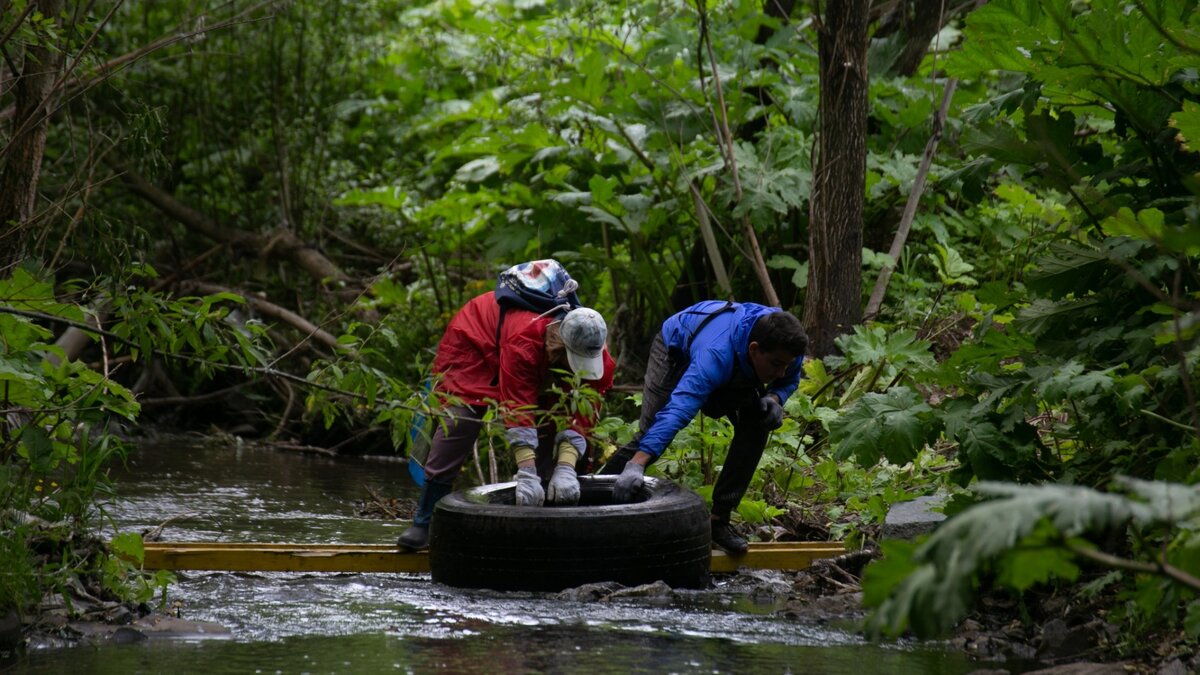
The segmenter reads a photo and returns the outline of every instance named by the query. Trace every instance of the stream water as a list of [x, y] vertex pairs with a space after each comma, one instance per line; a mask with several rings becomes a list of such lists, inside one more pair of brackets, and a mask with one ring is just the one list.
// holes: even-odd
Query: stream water
[[[565, 601], [554, 594], [466, 591], [435, 584], [424, 574], [188, 573], [180, 573], [168, 596], [183, 618], [218, 622], [231, 631], [222, 637], [154, 638], [129, 644], [30, 650], [11, 666], [14, 673], [299, 673], [442, 672], [495, 675], [511, 673], [793, 673], [822, 674], [907, 673], [959, 675], [985, 666], [936, 645], [878, 645], [866, 642], [849, 627], [782, 616], [782, 596], [750, 591], [738, 577], [717, 578], [715, 589], [675, 593], [670, 597], [598, 602]], [[369, 498], [370, 490], [387, 497], [416, 497], [417, 491], [401, 462], [378, 458], [334, 457], [176, 441], [143, 446], [131, 454], [127, 467], [115, 473], [118, 495], [107, 510], [119, 528], [143, 532], [175, 517], [162, 531], [166, 541], [205, 540], [232, 542], [393, 543], [405, 524], [357, 517], [355, 503]]]

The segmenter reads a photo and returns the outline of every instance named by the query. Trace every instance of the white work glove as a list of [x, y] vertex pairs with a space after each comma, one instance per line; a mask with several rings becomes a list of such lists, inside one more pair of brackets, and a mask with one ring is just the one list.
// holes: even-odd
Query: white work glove
[[543, 506], [545, 493], [535, 467], [531, 466], [519, 469], [516, 477], [517, 481], [515, 492], [515, 503], [519, 506]]
[[558, 464], [555, 468], [548, 486], [546, 498], [549, 504], [572, 505], [577, 504], [580, 498], [580, 485], [574, 467], [564, 464]]
[[615, 482], [613, 489], [613, 503], [628, 503], [635, 493], [643, 487], [645, 466], [629, 460]]

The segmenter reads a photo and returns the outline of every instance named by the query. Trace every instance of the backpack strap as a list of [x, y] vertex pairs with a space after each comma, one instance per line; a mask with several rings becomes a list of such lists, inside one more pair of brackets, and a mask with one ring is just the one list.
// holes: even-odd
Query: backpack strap
[[694, 331], [691, 331], [689, 338], [685, 347], [684, 351], [690, 355], [690, 349], [696, 337], [715, 317], [727, 311], [734, 309], [735, 303], [732, 301], [727, 301], [725, 305], [712, 312], [707, 314]]
[[501, 331], [502, 327], [508, 307], [506, 304], [498, 303], [499, 313], [495, 335], [496, 343], [497, 369], [490, 386], [498, 386], [500, 374], [499, 365], [499, 359], [501, 352]]
[[[705, 317], [695, 329], [690, 332], [687, 342], [682, 349], [674, 347], [668, 349], [668, 357], [671, 363], [669, 370], [669, 377], [676, 378], [683, 373], [676, 370], [684, 366], [685, 360], [690, 360], [690, 349], [699, 333], [717, 316], [734, 309], [736, 304], [732, 301], [727, 301], [725, 305], [711, 312], [706, 313]], [[692, 314], [701, 314], [697, 311], [686, 312]]]

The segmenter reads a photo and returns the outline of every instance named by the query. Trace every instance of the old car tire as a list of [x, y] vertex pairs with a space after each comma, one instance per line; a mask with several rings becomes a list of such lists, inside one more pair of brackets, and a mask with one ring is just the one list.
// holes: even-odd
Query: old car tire
[[631, 586], [662, 580], [672, 587], [701, 588], [708, 585], [711, 549], [711, 528], [706, 505], [700, 496], [669, 481], [649, 477], [632, 504], [612, 504], [612, 488], [617, 476], [580, 476], [581, 498], [579, 506], [517, 507], [514, 502], [514, 483], [488, 485], [452, 493], [437, 503], [430, 528], [430, 562], [433, 581], [452, 586], [501, 590], [556, 591], [593, 582], [612, 581]]

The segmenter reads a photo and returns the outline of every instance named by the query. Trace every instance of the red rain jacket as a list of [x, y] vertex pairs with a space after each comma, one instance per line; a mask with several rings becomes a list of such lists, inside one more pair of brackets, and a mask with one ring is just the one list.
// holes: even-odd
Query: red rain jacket
[[[468, 301], [451, 320], [439, 345], [432, 369], [437, 382], [436, 389], [460, 398], [465, 404], [478, 405], [493, 401], [503, 402], [508, 413], [505, 418], [506, 427], [537, 427], [533, 412], [538, 406], [539, 395], [551, 377], [544, 346], [546, 329], [554, 320], [529, 311], [511, 307], [506, 310], [500, 334], [501, 349], [497, 349], [496, 330], [501, 313], [492, 291]], [[602, 396], [612, 387], [615, 365], [606, 348], [604, 352], [604, 376], [599, 380], [585, 381]], [[571, 425], [574, 431], [587, 436], [596, 419], [578, 414]]]

